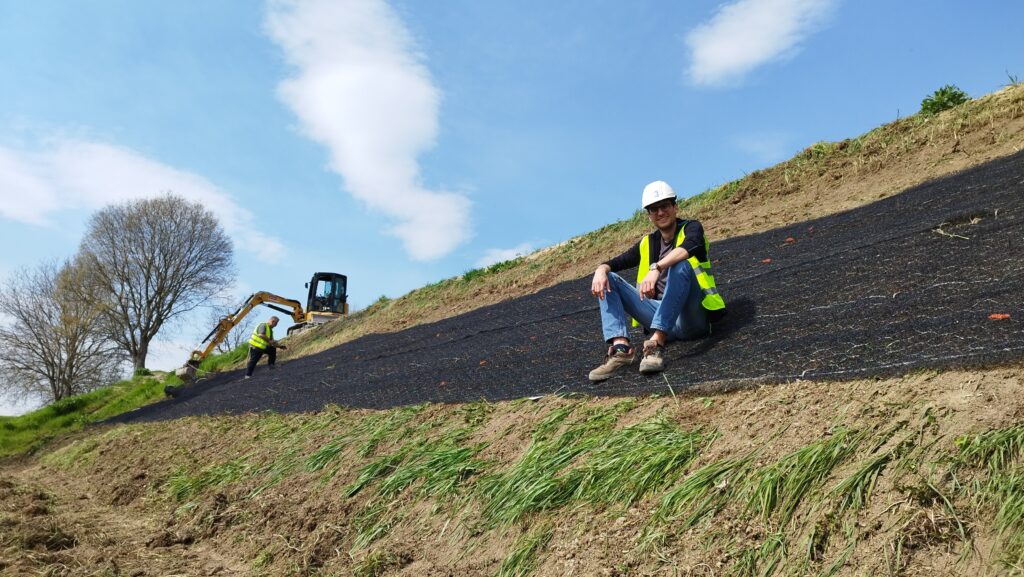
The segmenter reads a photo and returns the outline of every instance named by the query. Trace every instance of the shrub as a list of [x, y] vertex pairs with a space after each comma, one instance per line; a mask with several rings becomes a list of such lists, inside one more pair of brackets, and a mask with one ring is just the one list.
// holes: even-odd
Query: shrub
[[921, 106], [921, 113], [927, 115], [931, 115], [954, 107], [969, 101], [970, 97], [963, 91], [954, 85], [945, 85], [923, 100]]

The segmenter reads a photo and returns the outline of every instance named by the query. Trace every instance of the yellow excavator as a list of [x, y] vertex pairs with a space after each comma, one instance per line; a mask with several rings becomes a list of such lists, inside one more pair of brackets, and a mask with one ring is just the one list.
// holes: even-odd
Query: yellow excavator
[[[309, 290], [305, 309], [298, 300], [289, 299], [267, 292], [257, 292], [249, 296], [234, 313], [224, 316], [200, 344], [206, 344], [204, 348], [193, 351], [188, 361], [175, 372], [186, 384], [195, 380], [200, 364], [255, 307], [262, 305], [290, 316], [295, 324], [287, 329], [287, 335], [305, 331], [348, 314], [347, 291], [347, 277], [341, 274], [326, 272], [316, 272], [306, 286]], [[177, 388], [169, 387], [164, 391], [172, 397]]]

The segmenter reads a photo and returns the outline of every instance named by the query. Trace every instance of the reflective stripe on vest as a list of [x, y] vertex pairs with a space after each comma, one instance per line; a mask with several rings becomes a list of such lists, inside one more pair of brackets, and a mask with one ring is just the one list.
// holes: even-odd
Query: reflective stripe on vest
[[[272, 327], [266, 323], [261, 323], [256, 328], [248, 344], [260, 350], [266, 350], [269, 344], [268, 340], [273, 340], [272, 331]], [[267, 337], [265, 340], [260, 332], [261, 327], [265, 327]]]
[[[724, 311], [725, 307], [724, 301], [717, 289], [714, 277], [711, 273], [709, 243], [705, 234], [703, 239], [708, 260], [703, 262], [698, 260], [696, 256], [689, 257], [687, 261], [693, 269], [699, 285], [703, 293], [702, 306], [707, 312]], [[637, 273], [637, 289], [649, 271], [650, 265], [650, 235], [645, 235], [640, 242], [640, 263]], [[685, 239], [684, 228], [689, 221], [682, 221], [677, 232], [675, 246], [679, 248]], [[634, 318], [632, 326], [640, 326]]]

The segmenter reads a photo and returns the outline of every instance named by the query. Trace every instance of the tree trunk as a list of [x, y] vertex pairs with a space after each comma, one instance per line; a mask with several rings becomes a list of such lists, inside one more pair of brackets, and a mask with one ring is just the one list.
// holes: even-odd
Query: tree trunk
[[141, 341], [137, 350], [132, 354], [133, 372], [145, 368], [145, 364], [148, 351], [148, 341]]

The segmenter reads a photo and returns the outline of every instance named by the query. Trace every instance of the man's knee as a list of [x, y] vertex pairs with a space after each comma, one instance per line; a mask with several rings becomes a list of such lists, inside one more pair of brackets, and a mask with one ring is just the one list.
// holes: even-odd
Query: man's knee
[[669, 276], [675, 276], [689, 279], [692, 275], [692, 267], [687, 260], [682, 260], [672, 265], [668, 270]]

